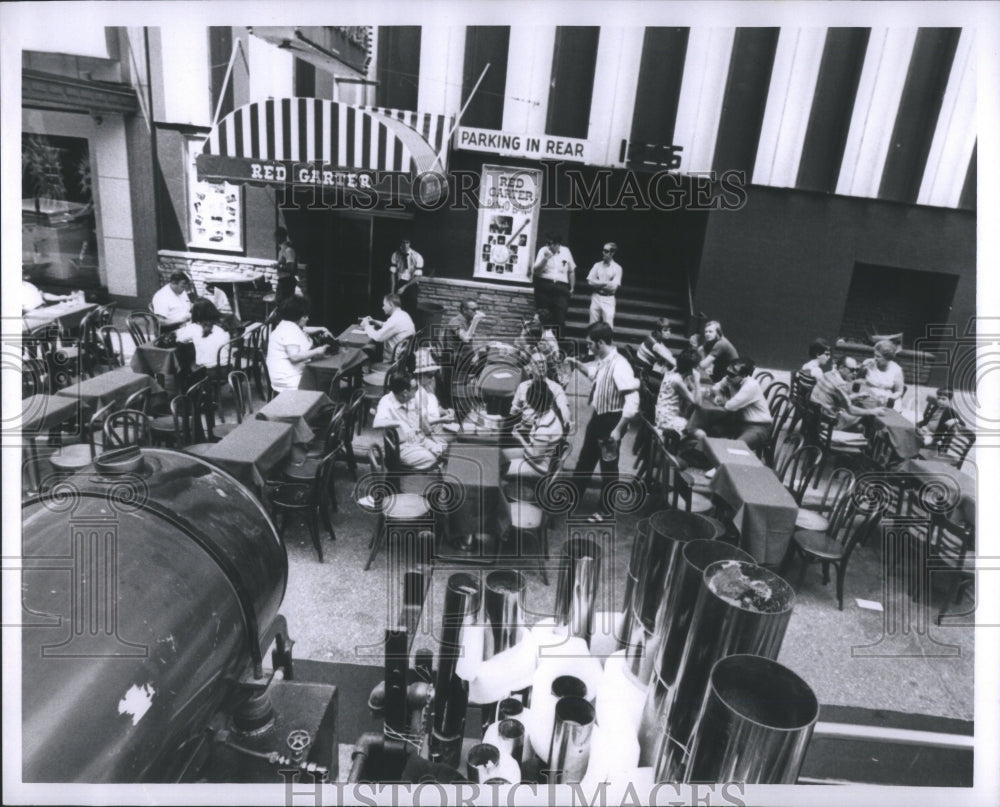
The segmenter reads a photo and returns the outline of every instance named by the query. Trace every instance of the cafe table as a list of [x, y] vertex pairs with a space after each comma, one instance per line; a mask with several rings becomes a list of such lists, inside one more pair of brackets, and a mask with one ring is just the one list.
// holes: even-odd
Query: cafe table
[[263, 277], [263, 273], [247, 274], [231, 271], [219, 271], [207, 276], [202, 279], [205, 284], [229, 286], [231, 294], [233, 313], [237, 320], [243, 321], [239, 309], [238, 286], [254, 283]]
[[510, 408], [511, 402], [522, 379], [522, 370], [515, 365], [505, 362], [496, 364], [488, 364], [481, 373], [476, 386], [476, 390], [481, 400], [485, 402], [488, 414], [497, 414], [506, 415]]
[[41, 307], [28, 312], [23, 315], [23, 326], [25, 331], [33, 332], [58, 322], [66, 333], [78, 328], [87, 313], [99, 307], [95, 304], [76, 300], [72, 300]]
[[688, 430], [692, 432], [696, 429], [700, 429], [710, 433], [712, 427], [725, 422], [733, 417], [734, 413], [715, 403], [711, 396], [711, 390], [703, 390], [702, 398], [696, 404], [689, 420]]
[[254, 490], [262, 491], [269, 472], [291, 455], [294, 436], [294, 427], [287, 423], [248, 419], [217, 443], [198, 447], [194, 453], [218, 465]]
[[781, 563], [795, 527], [798, 505], [770, 468], [745, 464], [721, 464], [710, 483], [711, 492], [726, 503], [733, 512], [733, 522], [741, 534], [740, 546], [760, 563], [772, 566]]
[[95, 411], [109, 403], [122, 405], [129, 396], [142, 389], [156, 391], [157, 385], [149, 375], [134, 372], [131, 368], [119, 368], [58, 390], [57, 395], [77, 400], [89, 410]]
[[864, 416], [871, 420], [871, 435], [884, 432], [891, 447], [899, 459], [905, 460], [917, 457], [922, 449], [922, 443], [917, 433], [915, 425], [896, 410], [890, 409], [884, 409], [881, 413]]
[[160, 385], [170, 393], [180, 392], [184, 386], [184, 380], [190, 373], [195, 363], [195, 353], [194, 344], [189, 342], [180, 342], [172, 347], [158, 347], [152, 341], [137, 345], [129, 365], [134, 372], [146, 374], [155, 378]]
[[300, 444], [309, 443], [315, 435], [311, 422], [324, 408], [330, 407], [334, 404], [323, 391], [299, 390], [285, 390], [258, 410], [255, 417], [259, 420], [287, 423], [293, 426], [293, 441]]
[[80, 420], [81, 406], [78, 400], [56, 395], [36, 394], [22, 400], [21, 407], [21, 422], [17, 434], [23, 441], [24, 449], [26, 453], [25, 478], [26, 489], [35, 491], [38, 487], [38, 454], [35, 439], [49, 431], [75, 419]]
[[339, 351], [334, 354], [327, 354], [320, 358], [311, 360], [306, 364], [299, 387], [300, 390], [316, 390], [326, 392], [330, 391], [332, 380], [338, 374], [345, 374], [359, 367], [369, 358], [360, 347], [352, 347], [341, 344]]
[[707, 455], [713, 466], [728, 465], [742, 465], [759, 468], [765, 466], [743, 440], [709, 437], [705, 441]]
[[[940, 494], [945, 502], [954, 502], [953, 515], [957, 515], [962, 522], [974, 526], [976, 519], [976, 478], [964, 471], [958, 469], [947, 462], [931, 458], [912, 458], [904, 461], [894, 468], [893, 472], [904, 475], [907, 482], [911, 484], [919, 491], [924, 490], [929, 498]], [[935, 487], [934, 482], [940, 482], [944, 487]]]
[[452, 560], [485, 564], [493, 564], [499, 539], [511, 526], [510, 506], [500, 489], [500, 448], [495, 445], [466, 444], [455, 442], [450, 447], [444, 472], [445, 483], [453, 486], [457, 505], [447, 516], [446, 543], [438, 548], [438, 555]]
[[361, 348], [371, 345], [373, 341], [359, 324], [349, 325], [342, 333], [336, 336], [338, 342], [342, 347], [347, 346]]

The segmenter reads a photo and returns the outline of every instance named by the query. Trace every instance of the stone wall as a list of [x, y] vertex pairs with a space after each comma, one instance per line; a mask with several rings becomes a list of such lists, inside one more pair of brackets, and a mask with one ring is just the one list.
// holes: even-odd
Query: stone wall
[[482, 332], [498, 339], [518, 336], [524, 320], [530, 318], [535, 310], [532, 288], [528, 286], [519, 287], [443, 278], [428, 278], [421, 282], [419, 300], [421, 305], [431, 303], [443, 306], [442, 318], [446, 321], [457, 312], [462, 301], [468, 299], [475, 300], [486, 317], [481, 326]]

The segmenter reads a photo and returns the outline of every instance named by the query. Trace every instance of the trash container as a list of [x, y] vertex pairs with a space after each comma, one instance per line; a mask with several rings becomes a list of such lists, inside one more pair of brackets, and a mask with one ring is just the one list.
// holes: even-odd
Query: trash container
[[429, 336], [433, 336], [435, 331], [441, 327], [444, 313], [444, 306], [437, 303], [426, 301], [420, 301], [417, 307], [417, 316], [415, 326], [418, 332], [422, 332]]

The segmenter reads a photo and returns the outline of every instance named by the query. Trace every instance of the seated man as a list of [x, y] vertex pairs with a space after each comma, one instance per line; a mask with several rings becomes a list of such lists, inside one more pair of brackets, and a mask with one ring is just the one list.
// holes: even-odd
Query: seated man
[[182, 272], [174, 272], [170, 277], [168, 283], [160, 289], [153, 295], [151, 303], [153, 313], [159, 318], [162, 326], [167, 327], [175, 327], [189, 320], [192, 304], [189, 293], [189, 284], [188, 277]]
[[[743, 440], [752, 451], [759, 452], [764, 448], [770, 436], [772, 417], [760, 386], [752, 376], [756, 366], [750, 359], [740, 358], [729, 363], [723, 380], [714, 385], [711, 389], [715, 403], [736, 415], [734, 422], [727, 424], [717, 436]], [[703, 439], [706, 433], [698, 429], [696, 436]]]
[[810, 344], [808, 351], [809, 355], [809, 361], [804, 364], [801, 370], [809, 372], [818, 382], [829, 367], [832, 356], [832, 352], [830, 346], [823, 340], [819, 339]]
[[403, 467], [416, 470], [423, 470], [433, 467], [447, 447], [430, 437], [430, 427], [421, 416], [415, 401], [418, 381], [409, 373], [394, 373], [389, 380], [389, 391], [378, 403], [373, 422], [375, 428], [396, 428], [400, 439], [400, 462]]
[[383, 310], [388, 318], [383, 322], [375, 321], [370, 316], [366, 316], [361, 323], [362, 328], [371, 339], [384, 345], [384, 360], [390, 360], [397, 345], [405, 339], [415, 335], [415, 327], [412, 319], [401, 307], [401, 302], [398, 295], [391, 293], [383, 297]]
[[474, 364], [474, 346], [476, 330], [484, 318], [475, 300], [468, 299], [460, 303], [459, 313], [455, 314], [445, 325], [443, 343], [447, 356], [443, 373], [443, 394], [447, 403], [452, 400], [452, 385], [455, 380], [462, 385], [467, 382], [470, 369]]
[[855, 405], [855, 401], [866, 396], [865, 392], [853, 392], [851, 386], [859, 370], [857, 361], [852, 356], [842, 355], [837, 359], [835, 368], [823, 374], [817, 382], [810, 395], [810, 401], [819, 405], [822, 410], [828, 414], [837, 416], [838, 420], [835, 428], [839, 430], [859, 430], [861, 418], [866, 415], [881, 413], [882, 409], [866, 409]]
[[718, 383], [725, 379], [727, 375], [726, 371], [729, 364], [738, 358], [738, 353], [730, 341], [723, 334], [720, 323], [716, 321], [709, 321], [704, 328], [704, 342], [703, 347], [705, 356], [700, 365], [701, 369], [710, 376], [713, 383]]
[[25, 276], [22, 281], [22, 313], [27, 312], [41, 307], [48, 302], [58, 302], [69, 301], [73, 299], [73, 294], [61, 295], [57, 295], [42, 291], [36, 286]]
[[666, 343], [671, 335], [671, 321], [665, 317], [657, 320], [656, 327], [645, 338], [637, 350], [637, 360], [647, 369], [661, 376], [669, 369], [676, 367], [676, 359]]
[[444, 443], [453, 439], [458, 429], [454, 409], [441, 409], [437, 393], [437, 373], [442, 369], [434, 360], [429, 348], [419, 348], [415, 355], [415, 366], [413, 372], [418, 384], [414, 401], [422, 421], [429, 429], [434, 438]]
[[949, 388], [940, 388], [936, 392], [935, 397], [929, 401], [922, 418], [917, 424], [917, 431], [925, 447], [939, 445], [952, 429], [958, 426], [965, 425], [953, 407], [953, 390]]
[[558, 381], [564, 386], [568, 382], [569, 370], [565, 367], [561, 350], [550, 320], [550, 312], [546, 309], [538, 309], [531, 319], [525, 322], [519, 335], [515, 340], [514, 346], [528, 355], [539, 353], [545, 357], [547, 376]]

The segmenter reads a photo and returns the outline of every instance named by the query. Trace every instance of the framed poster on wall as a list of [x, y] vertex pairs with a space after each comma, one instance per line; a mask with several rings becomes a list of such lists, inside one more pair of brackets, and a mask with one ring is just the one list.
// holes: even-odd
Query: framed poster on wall
[[202, 149], [204, 140], [189, 140], [187, 146], [187, 201], [188, 247], [237, 252], [243, 252], [243, 234], [244, 224], [242, 187], [225, 182], [217, 183], [198, 180], [195, 159]]
[[482, 169], [480, 188], [474, 278], [530, 282], [528, 274], [533, 259], [541, 201], [542, 170], [486, 165]]

